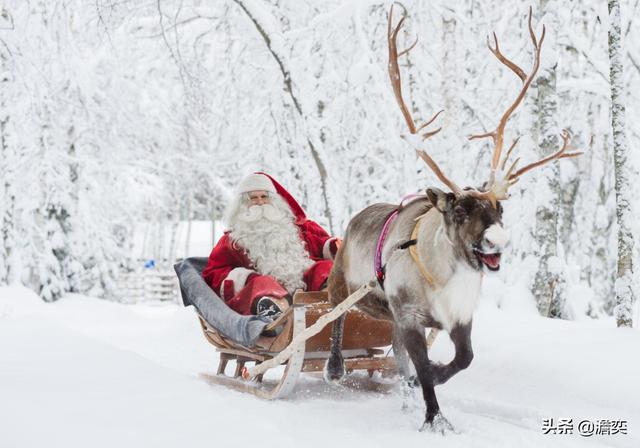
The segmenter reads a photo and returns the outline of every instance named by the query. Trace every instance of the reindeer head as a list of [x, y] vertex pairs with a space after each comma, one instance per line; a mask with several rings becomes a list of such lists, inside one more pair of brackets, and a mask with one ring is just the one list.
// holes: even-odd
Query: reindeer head
[[536, 37], [532, 25], [532, 11], [530, 7], [528, 26], [534, 50], [534, 60], [530, 73], [526, 74], [521, 68], [503, 55], [500, 51], [497, 38], [494, 32], [494, 48], [487, 42], [489, 49], [499, 61], [505, 65], [519, 77], [522, 82], [522, 86], [516, 98], [503, 114], [495, 130], [485, 133], [472, 136], [468, 139], [491, 138], [494, 144], [494, 151], [491, 159], [489, 179], [481, 189], [468, 188], [462, 189], [446, 176], [437, 164], [422, 147], [423, 141], [438, 133], [441, 128], [431, 131], [424, 130], [438, 117], [442, 110], [421, 125], [417, 124], [404, 102], [398, 58], [408, 53], [417, 43], [417, 39], [409, 48], [398, 52], [397, 43], [397, 36], [406, 18], [406, 11], [403, 6], [403, 16], [393, 28], [393, 4], [389, 14], [388, 28], [389, 76], [396, 100], [408, 127], [409, 135], [402, 136], [415, 148], [417, 154], [429, 167], [443, 184], [450, 188], [451, 194], [434, 188], [428, 189], [427, 194], [434, 206], [443, 214], [447, 233], [457, 251], [474, 268], [480, 270], [484, 266], [491, 270], [498, 270], [500, 265], [500, 253], [508, 239], [502, 225], [502, 207], [499, 201], [509, 199], [508, 189], [526, 172], [555, 160], [578, 156], [581, 152], [568, 153], [569, 135], [565, 129], [562, 135], [563, 145], [558, 151], [547, 157], [516, 170], [519, 158], [506, 169], [508, 160], [519, 138], [514, 140], [504, 157], [502, 157], [505, 129], [509, 118], [521, 103], [539, 68], [541, 47], [545, 34], [544, 25], [540, 39]]
[[492, 271], [499, 271], [501, 254], [508, 241], [508, 236], [502, 225], [502, 205], [498, 202], [494, 208], [491, 201], [467, 195], [456, 197], [455, 193], [447, 193], [435, 188], [429, 188], [426, 192], [431, 203], [443, 215], [444, 227], [442, 231], [446, 232], [446, 238], [451, 242], [458, 257], [464, 260], [475, 270], [481, 270], [485, 267]]

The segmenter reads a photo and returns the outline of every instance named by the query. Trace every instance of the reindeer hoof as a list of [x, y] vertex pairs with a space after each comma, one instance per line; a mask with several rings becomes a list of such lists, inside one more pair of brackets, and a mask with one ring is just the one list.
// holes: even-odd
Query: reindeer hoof
[[338, 383], [342, 380], [345, 375], [345, 370], [344, 361], [342, 356], [330, 356], [328, 359], [323, 372], [323, 376], [326, 383]]
[[422, 432], [427, 431], [438, 434], [444, 435], [451, 432], [455, 432], [454, 428], [449, 422], [440, 412], [439, 412], [430, 418], [428, 417], [423, 425], [420, 430]]

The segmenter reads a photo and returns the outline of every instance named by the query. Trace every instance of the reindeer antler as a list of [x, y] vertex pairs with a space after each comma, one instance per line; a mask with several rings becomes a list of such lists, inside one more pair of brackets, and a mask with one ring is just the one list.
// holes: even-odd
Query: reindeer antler
[[[464, 195], [489, 200], [495, 207], [498, 200], [508, 199], [508, 189], [519, 180], [520, 176], [527, 172], [552, 161], [579, 156], [583, 152], [568, 152], [570, 136], [567, 130], [562, 132], [563, 146], [556, 152], [516, 171], [516, 167], [520, 159], [518, 158], [505, 170], [508, 160], [519, 139], [515, 139], [508, 150], [506, 156], [501, 159], [504, 142], [504, 133], [508, 120], [523, 101], [528, 90], [539, 69], [541, 50], [546, 31], [544, 25], [539, 40], [535, 34], [532, 24], [532, 8], [529, 7], [528, 27], [534, 51], [534, 61], [529, 75], [500, 51], [497, 35], [493, 33], [494, 46], [487, 37], [487, 46], [497, 59], [511, 70], [522, 82], [522, 86], [517, 96], [502, 116], [495, 130], [486, 133], [469, 136], [469, 140], [491, 137], [494, 143], [494, 149], [491, 160], [489, 180], [485, 192], [472, 189], [461, 190], [453, 181], [446, 177], [435, 161], [422, 149], [418, 149], [423, 141], [438, 133], [442, 128], [421, 134], [421, 139], [416, 138], [410, 143], [414, 144], [417, 155], [422, 158], [439, 179], [452, 190], [455, 195], [459, 197]], [[408, 53], [417, 43], [417, 37], [413, 44], [399, 53], [397, 47], [397, 38], [406, 18], [406, 8], [398, 3], [403, 8], [403, 16], [393, 28], [393, 4], [390, 9], [388, 23], [389, 76], [396, 100], [412, 136], [418, 136], [424, 128], [432, 123], [443, 111], [437, 113], [423, 125], [417, 126], [403, 99], [398, 58]], [[497, 179], [498, 169], [502, 175]]]
[[438, 128], [433, 131], [426, 131], [420, 135], [420, 133], [424, 129], [434, 121], [444, 111], [441, 110], [423, 124], [418, 127], [404, 101], [402, 93], [401, 79], [398, 58], [408, 53], [417, 43], [417, 38], [411, 46], [404, 50], [399, 52], [397, 46], [397, 36], [403, 25], [406, 18], [406, 8], [402, 5], [398, 3], [403, 8], [403, 15], [394, 28], [392, 27], [393, 19], [393, 11], [394, 5], [392, 4], [389, 14], [388, 25], [388, 45], [389, 57], [388, 68], [389, 76], [396, 100], [404, 118], [410, 133], [413, 136], [420, 136], [421, 138], [413, 141], [417, 155], [421, 158], [444, 184], [449, 187], [456, 196], [460, 196], [464, 194], [461, 188], [456, 185], [453, 181], [446, 177], [435, 161], [422, 149], [418, 149], [423, 141], [437, 134], [443, 128]]
[[568, 130], [564, 129], [561, 135], [563, 142], [562, 148], [556, 152], [546, 157], [528, 165], [511, 174], [511, 170], [506, 174], [505, 178], [513, 184], [518, 180], [521, 175], [537, 167], [541, 166], [554, 160], [558, 160], [564, 158], [572, 158], [583, 154], [583, 152], [579, 152], [567, 153], [566, 151], [569, 147], [570, 136]]
[[541, 50], [546, 31], [544, 25], [539, 40], [536, 36], [532, 26], [532, 8], [529, 7], [528, 27], [534, 51], [534, 63], [528, 75], [517, 65], [503, 55], [499, 48], [497, 36], [493, 32], [494, 47], [490, 46], [489, 38], [487, 38], [487, 46], [497, 59], [511, 70], [519, 77], [523, 84], [519, 93], [513, 102], [503, 114], [495, 130], [487, 133], [469, 136], [469, 140], [490, 137], [494, 143], [494, 151], [492, 156], [490, 176], [487, 186], [487, 191], [480, 192], [471, 190], [468, 194], [484, 199], [490, 200], [495, 207], [496, 200], [503, 200], [508, 198], [508, 188], [517, 182], [522, 174], [535, 168], [555, 160], [578, 156], [583, 152], [566, 153], [569, 146], [569, 132], [564, 130], [562, 136], [563, 144], [560, 150], [553, 154], [514, 172], [519, 159], [516, 159], [507, 171], [500, 179], [496, 179], [496, 173], [499, 167], [503, 172], [510, 155], [518, 141], [519, 137], [512, 144], [501, 163], [501, 157], [504, 141], [504, 133], [507, 122], [515, 110], [522, 102], [539, 68]]

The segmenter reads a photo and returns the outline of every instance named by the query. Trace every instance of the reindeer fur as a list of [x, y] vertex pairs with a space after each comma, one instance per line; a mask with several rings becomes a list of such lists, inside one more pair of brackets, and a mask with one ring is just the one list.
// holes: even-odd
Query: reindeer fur
[[[481, 261], [474, 253], [474, 248], [500, 246], [506, 243], [506, 235], [502, 229], [500, 212], [487, 201], [471, 198], [459, 198], [436, 189], [428, 189], [428, 197], [410, 203], [400, 211], [388, 234], [383, 246], [382, 261], [386, 268], [384, 289], [379, 285], [359, 302], [357, 307], [376, 318], [390, 320], [394, 323], [394, 350], [401, 375], [407, 382], [409, 369], [405, 349], [414, 365], [427, 407], [425, 427], [442, 431], [451, 427], [439, 411], [434, 386], [445, 382], [456, 373], [469, 365], [473, 357], [470, 337], [473, 313], [479, 298], [483, 265]], [[348, 226], [343, 243], [337, 254], [329, 280], [329, 294], [333, 304], [339, 303], [361, 285], [375, 278], [374, 257], [376, 242], [386, 219], [396, 206], [389, 204], [374, 204], [356, 215]], [[456, 350], [455, 358], [447, 365], [433, 364], [428, 358], [424, 327], [444, 329], [449, 333]], [[338, 319], [333, 326], [331, 355], [327, 363], [325, 375], [328, 380], [339, 380], [344, 374], [343, 358], [340, 350], [344, 319]], [[417, 249], [421, 262], [436, 282], [433, 286], [428, 283], [406, 249], [400, 249], [399, 245], [410, 239], [418, 217], [422, 217], [417, 240]], [[486, 240], [487, 233], [494, 241]]]

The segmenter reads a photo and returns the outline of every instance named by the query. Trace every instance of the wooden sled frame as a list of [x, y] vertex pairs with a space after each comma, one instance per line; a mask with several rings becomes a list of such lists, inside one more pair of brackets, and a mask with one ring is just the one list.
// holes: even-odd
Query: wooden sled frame
[[[322, 371], [329, 355], [331, 325], [324, 324], [321, 331], [300, 344], [289, 347], [292, 341], [296, 340], [317, 321], [331, 310], [327, 292], [298, 292], [294, 295], [293, 304], [280, 318], [268, 327], [284, 327], [278, 336], [272, 338], [260, 337], [255, 347], [251, 348], [245, 347], [225, 338], [201, 317], [199, 319], [205, 338], [221, 353], [216, 374], [201, 374], [203, 378], [210, 383], [223, 385], [244, 392], [251, 393], [261, 398], [270, 400], [284, 397], [292, 392], [301, 373]], [[347, 374], [355, 370], [366, 370], [370, 377], [377, 371], [384, 376], [390, 376], [396, 372], [396, 365], [393, 356], [386, 356], [382, 348], [392, 344], [392, 326], [390, 322], [374, 319], [355, 309], [346, 310], [345, 331], [343, 339], [343, 355]], [[246, 380], [247, 364], [252, 362], [257, 366], [271, 360], [283, 351], [291, 351], [282, 374], [276, 385], [268, 385], [261, 372], [252, 380]], [[229, 360], [235, 362], [233, 373], [227, 374]]]

